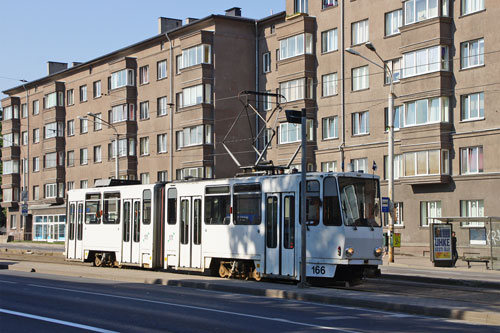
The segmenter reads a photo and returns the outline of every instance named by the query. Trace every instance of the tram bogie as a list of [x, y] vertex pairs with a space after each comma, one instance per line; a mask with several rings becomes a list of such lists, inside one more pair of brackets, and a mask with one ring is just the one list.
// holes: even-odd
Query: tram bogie
[[[97, 266], [134, 266], [152, 269], [164, 269], [206, 271], [221, 277], [233, 277], [259, 280], [263, 277], [293, 280], [300, 280], [300, 248], [302, 244], [300, 229], [300, 175], [259, 176], [199, 181], [101, 187], [68, 191], [68, 221], [66, 249], [67, 259], [92, 262]], [[360, 173], [308, 173], [306, 187], [307, 260], [306, 271], [307, 277], [329, 280], [334, 278], [349, 279], [361, 277], [381, 264], [382, 231], [380, 221], [380, 194], [378, 177]]]

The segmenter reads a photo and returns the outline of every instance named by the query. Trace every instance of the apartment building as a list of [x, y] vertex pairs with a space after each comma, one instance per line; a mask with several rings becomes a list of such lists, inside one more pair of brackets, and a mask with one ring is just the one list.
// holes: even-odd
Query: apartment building
[[[239, 170], [220, 144], [242, 104], [234, 96], [243, 90], [279, 93], [285, 97], [279, 101], [287, 109], [307, 109], [308, 170], [339, 171], [361, 170], [380, 176], [382, 196], [388, 193], [388, 97], [392, 80], [395, 97], [394, 120], [395, 138], [394, 161], [396, 228], [407, 251], [421, 251], [429, 247], [429, 218], [441, 216], [499, 216], [500, 208], [495, 203], [495, 190], [500, 184], [500, 158], [494, 151], [500, 132], [500, 118], [495, 106], [500, 66], [497, 55], [500, 39], [497, 33], [500, 4], [493, 0], [385, 0], [382, 7], [378, 1], [350, 0], [285, 0], [285, 11], [259, 20], [244, 19], [236, 7], [225, 16], [213, 15], [181, 26], [179, 21], [164, 19], [171, 31], [105, 56], [6, 91], [9, 96], [2, 104], [13, 116], [3, 120], [4, 136], [11, 134], [13, 145], [2, 149], [2, 162], [12, 164], [10, 173], [4, 173], [4, 206], [9, 208], [9, 232], [20, 229], [20, 189], [22, 185], [25, 150], [29, 150], [29, 207], [48, 209], [64, 202], [64, 190], [92, 185], [95, 179], [114, 177], [114, 127], [119, 134], [120, 176], [151, 182], [162, 179], [178, 179], [187, 174], [206, 177], [230, 177]], [[275, 135], [265, 157], [275, 165], [286, 166], [300, 143], [300, 127], [286, 122], [285, 114], [280, 112]], [[487, 252], [486, 230], [481, 223], [455, 225], [459, 247], [472, 247], [481, 252]], [[231, 147], [244, 162], [250, 164], [256, 157], [250, 150], [248, 132], [235, 131]], [[259, 111], [273, 123], [271, 112], [277, 102], [276, 97], [257, 98]], [[83, 119], [90, 111], [113, 123], [113, 127]], [[42, 160], [48, 154], [52, 154], [47, 168]], [[29, 208], [33, 218], [46, 217]], [[34, 171], [35, 157], [39, 157], [39, 171]], [[273, 132], [271, 127], [262, 140], [267, 140]], [[299, 168], [300, 151], [293, 165]], [[377, 54], [364, 45], [369, 41]], [[195, 145], [187, 144], [194, 137], [198, 138]], [[36, 100], [40, 116], [34, 115]], [[64, 210], [61, 206], [59, 219], [63, 218]], [[96, 96], [96, 84], [102, 95]]]

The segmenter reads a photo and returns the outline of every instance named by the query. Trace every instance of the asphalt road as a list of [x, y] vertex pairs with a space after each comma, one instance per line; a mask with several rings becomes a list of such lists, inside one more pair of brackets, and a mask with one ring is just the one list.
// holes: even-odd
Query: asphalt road
[[6, 271], [0, 271], [0, 321], [3, 333], [24, 331], [53, 332], [63, 331], [132, 332], [166, 331], [171, 332], [282, 332], [326, 331], [349, 332], [427, 332], [431, 331], [448, 332], [500, 332], [500, 328], [467, 324], [440, 319], [356, 308], [302, 302], [167, 286], [112, 282], [104, 280], [55, 276], [36, 273]]

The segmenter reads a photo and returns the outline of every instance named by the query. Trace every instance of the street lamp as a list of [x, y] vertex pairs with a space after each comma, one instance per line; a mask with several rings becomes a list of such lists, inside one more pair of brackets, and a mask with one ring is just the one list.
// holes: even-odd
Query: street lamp
[[[91, 112], [87, 112], [87, 115], [93, 117], [94, 119], [95, 120], [90, 120], [96, 123], [95, 119], [97, 119], [101, 122], [103, 122], [111, 127], [114, 131], [116, 136], [115, 149], [115, 178], [119, 180], [119, 151], [118, 153], [119, 137], [120, 135], [114, 125]], [[77, 118], [81, 120], [82, 119], [88, 119], [85, 117], [78, 116]]]
[[[367, 58], [352, 48], [347, 48], [345, 51], [349, 53], [360, 57], [380, 68], [387, 71], [390, 76], [390, 92], [388, 98], [388, 141], [388, 194], [389, 199], [392, 207], [394, 200], [394, 174], [393, 170], [394, 164], [394, 113], [393, 115], [394, 104], [393, 73], [379, 54], [374, 46], [371, 42], [365, 42], [365, 47], [376, 54], [376, 56], [383, 62], [383, 66]], [[394, 216], [391, 208], [391, 213], [389, 214], [389, 262], [394, 263], [394, 249], [393, 244], [390, 240], [394, 232]]]

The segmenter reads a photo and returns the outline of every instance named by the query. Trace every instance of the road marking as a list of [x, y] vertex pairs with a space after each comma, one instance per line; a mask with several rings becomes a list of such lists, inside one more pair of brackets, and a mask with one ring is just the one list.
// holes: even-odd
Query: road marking
[[56, 319], [45, 317], [30, 314], [2, 309], [0, 309], [0, 313], [3, 313], [33, 319], [49, 322], [62, 325], [83, 329], [96, 332], [107, 333], [118, 333], [113, 331], [85, 325], [75, 323]]
[[13, 284], [17, 284], [17, 282], [8, 281], [0, 280], [0, 283], [6, 283]]
[[213, 309], [195, 306], [176, 304], [167, 302], [150, 300], [132, 297], [100, 293], [90, 292], [70, 289], [64, 288], [52, 287], [40, 285], [32, 284], [28, 284], [29, 286], [48, 289], [58, 290], [91, 295], [102, 296], [113, 298], [130, 300], [143, 302], [170, 306], [191, 309], [219, 313], [245, 317], [265, 320], [297, 325], [309, 327], [319, 329], [331, 330], [344, 332], [351, 333], [362, 333], [358, 331], [348, 330], [342, 328], [322, 326], [294, 321], [286, 319], [274, 318], [229, 311]]
[[395, 318], [402, 318], [413, 317], [412, 315], [404, 314], [395, 314], [391, 315], [386, 315], [386, 317]]
[[336, 320], [353, 319], [357, 317], [352, 316], [326, 316], [324, 317], [318, 317], [315, 319], [320, 320]]

